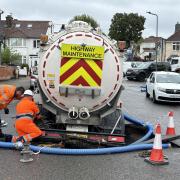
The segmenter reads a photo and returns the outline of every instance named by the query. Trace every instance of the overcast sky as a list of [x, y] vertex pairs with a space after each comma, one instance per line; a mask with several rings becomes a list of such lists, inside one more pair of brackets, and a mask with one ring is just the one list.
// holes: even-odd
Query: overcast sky
[[156, 17], [152, 15], [146, 13], [146, 11], [150, 11], [158, 15], [159, 19], [159, 36], [167, 38], [174, 33], [174, 27], [177, 22], [180, 22], [180, 0], [0, 0], [0, 9], [4, 11], [4, 13], [1, 18], [5, 20], [5, 16], [12, 13], [13, 17], [20, 20], [48, 20], [52, 21], [57, 24], [66, 24], [70, 19], [76, 15], [86, 14], [92, 16], [100, 25], [103, 31], [107, 33], [109, 29], [113, 15], [118, 12], [121, 13], [138, 13], [146, 18], [145, 26], [145, 30], [143, 32], [143, 37], [147, 37], [152, 35], [156, 36]]

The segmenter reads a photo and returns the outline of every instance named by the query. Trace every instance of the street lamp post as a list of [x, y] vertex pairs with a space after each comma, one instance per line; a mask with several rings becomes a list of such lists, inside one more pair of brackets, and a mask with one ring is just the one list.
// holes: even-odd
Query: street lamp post
[[156, 56], [156, 72], [157, 70], [157, 59], [158, 55], [157, 57], [158, 49], [157, 50], [158, 45], [157, 47], [158, 41], [158, 15], [149, 11], [150, 12], [146, 12], [146, 13], [156, 16], [156, 40], [155, 44]]
[[[2, 62], [1, 58], [2, 60], [1, 55], [1, 46], [3, 39], [3, 34], [0, 34], [0, 64], [1, 66], [1, 60]], [[5, 12], [0, 9], [0, 33], [2, 32], [3, 28], [1, 22], [1, 15]]]

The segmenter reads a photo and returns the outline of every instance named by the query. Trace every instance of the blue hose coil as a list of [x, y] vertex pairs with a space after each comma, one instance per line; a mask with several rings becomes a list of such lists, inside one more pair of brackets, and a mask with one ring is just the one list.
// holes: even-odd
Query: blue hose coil
[[[47, 154], [66, 155], [93, 155], [108, 154], [119, 153], [130, 152], [140, 150], [148, 150], [153, 148], [153, 144], [143, 144], [143, 141], [147, 140], [152, 134], [153, 132], [153, 126], [150, 124], [145, 124], [143, 121], [135, 119], [130, 116], [126, 114], [123, 114], [125, 120], [126, 120], [137, 125], [139, 125], [147, 128], [148, 130], [148, 131], [145, 136], [135, 142], [130, 145], [126, 146], [118, 147], [100, 148], [96, 149], [72, 149], [56, 148], [42, 147], [38, 146], [30, 145], [30, 149], [35, 152], [39, 152]], [[0, 140], [0, 147], [5, 148], [14, 149], [15, 147], [14, 143], [8, 142], [1, 142]], [[163, 149], [164, 148], [166, 148], [170, 147], [169, 144], [162, 144]]]
[[133, 143], [131, 144], [138, 144], [143, 142], [144, 141], [148, 140], [149, 138], [152, 134], [154, 130], [153, 131], [153, 127], [152, 124], [149, 123], [145, 124], [142, 120], [138, 120], [134, 118], [133, 118], [127, 114], [124, 114], [124, 119], [128, 121], [137, 125], [139, 125], [147, 128], [148, 132], [144, 135], [146, 136], [144, 136], [140, 139], [136, 141]]
[[[39, 152], [47, 154], [66, 155], [93, 155], [108, 154], [119, 153], [130, 152], [140, 150], [145, 150], [152, 149], [153, 145], [154, 144], [139, 144], [137, 145], [130, 145], [122, 147], [112, 147], [108, 148], [90, 149], [70, 149], [56, 148], [42, 147], [38, 146], [30, 145], [30, 149], [35, 152], [41, 151]], [[15, 148], [14, 143], [2, 142], [0, 142], [0, 147], [11, 149], [13, 149]], [[169, 144], [163, 144], [162, 147], [164, 148], [168, 148], [169, 146]]]

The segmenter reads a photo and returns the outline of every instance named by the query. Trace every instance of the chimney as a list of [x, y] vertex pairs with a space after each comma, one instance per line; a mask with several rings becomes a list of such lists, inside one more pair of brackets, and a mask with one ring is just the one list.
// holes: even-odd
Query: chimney
[[13, 24], [13, 17], [11, 15], [7, 15], [6, 18], [6, 24], [7, 28], [11, 28]]
[[177, 24], [175, 26], [175, 32], [180, 31], [180, 25], [178, 21]]

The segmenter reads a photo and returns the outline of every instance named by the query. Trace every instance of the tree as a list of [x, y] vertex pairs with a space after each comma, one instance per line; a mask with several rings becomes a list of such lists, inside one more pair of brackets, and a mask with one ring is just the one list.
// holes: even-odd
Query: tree
[[82, 21], [86, 22], [92, 26], [93, 28], [97, 28], [99, 25], [98, 24], [94, 19], [94, 18], [88, 15], [84, 14], [80, 15], [79, 15], [72, 17], [74, 18], [70, 20], [70, 24], [72, 21]]
[[140, 47], [141, 43], [145, 40], [141, 37], [140, 40], [137, 41], [136, 44], [135, 43], [133, 49], [134, 47], [133, 51], [134, 49], [134, 55], [136, 55], [137, 56], [140, 52]]
[[9, 49], [11, 48], [6, 47], [6, 49], [5, 47], [3, 51], [2, 49], [1, 55], [2, 59], [2, 63], [7, 64], [19, 64], [19, 62], [21, 59], [21, 55], [18, 53], [13, 52]]
[[141, 39], [142, 35], [142, 30], [144, 30], [144, 28], [145, 18], [142, 16], [140, 16], [136, 13], [129, 13], [131, 14], [123, 13], [116, 13], [113, 17], [111, 21], [111, 24], [109, 30], [109, 36], [113, 39], [117, 40], [118, 41], [126, 41], [128, 47], [130, 46], [130, 42], [132, 41], [136, 43]]

